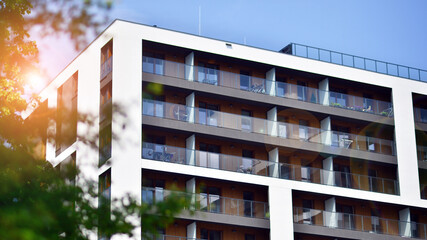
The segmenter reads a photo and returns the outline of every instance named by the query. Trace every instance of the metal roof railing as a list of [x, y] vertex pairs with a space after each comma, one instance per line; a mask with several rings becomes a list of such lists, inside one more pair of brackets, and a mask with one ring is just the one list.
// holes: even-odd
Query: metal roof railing
[[418, 81], [427, 82], [427, 70], [424, 70], [382, 61], [356, 56], [338, 52], [314, 47], [294, 43], [290, 43], [279, 52], [287, 54], [321, 61], [351, 67], [374, 72], [409, 79]]

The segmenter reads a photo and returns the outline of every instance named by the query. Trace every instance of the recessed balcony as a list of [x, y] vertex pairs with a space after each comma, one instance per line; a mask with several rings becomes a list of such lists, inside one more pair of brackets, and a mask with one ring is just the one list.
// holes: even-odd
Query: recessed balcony
[[415, 222], [409, 222], [383, 218], [372, 216], [359, 215], [340, 212], [333, 212], [321, 210], [297, 207], [293, 207], [294, 223], [299, 224], [318, 226], [336, 229], [341, 229], [355, 231], [359, 231], [376, 234], [382, 234], [387, 235], [421, 239], [427, 239], [426, 224], [422, 224]]
[[378, 153], [388, 155], [395, 155], [395, 146], [394, 141], [390, 140], [353, 134], [342, 132], [325, 130], [306, 126], [251, 117], [217, 111], [206, 109], [189, 107], [184, 105], [170, 103], [146, 99], [143, 99], [143, 115], [194, 123], [214, 127], [231, 129], [235, 130], [272, 136], [287, 139], [291, 139], [308, 142], [315, 143], [338, 148], [351, 149]]
[[330, 171], [323, 169], [298, 165], [262, 160], [251, 158], [247, 158], [240, 156], [229, 155], [182, 148], [158, 144], [143, 142], [142, 147], [142, 158], [146, 159], [208, 168], [262, 176], [307, 182], [340, 187], [397, 195], [399, 192], [398, 187], [399, 185], [397, 180], [383, 178], [345, 172], [334, 171]]
[[142, 200], [144, 203], [151, 204], [157, 201], [162, 201], [169, 196], [173, 194], [178, 195], [182, 195], [189, 198], [195, 205], [195, 210], [197, 211], [236, 216], [263, 219], [269, 219], [269, 207], [267, 202], [263, 202], [257, 201], [240, 199], [225, 197], [219, 195], [202, 193], [198, 194], [194, 194], [176, 191], [167, 190], [162, 188], [158, 188], [142, 187]]
[[300, 85], [276, 81], [272, 81], [262, 78], [215, 69], [198, 66], [192, 66], [181, 63], [155, 58], [143, 56], [142, 72], [188, 80], [201, 83], [232, 88], [262, 94], [269, 95], [329, 106], [388, 117], [393, 117], [393, 110], [392, 103], [384, 101], [361, 97], [330, 91], [323, 91], [318, 89]]

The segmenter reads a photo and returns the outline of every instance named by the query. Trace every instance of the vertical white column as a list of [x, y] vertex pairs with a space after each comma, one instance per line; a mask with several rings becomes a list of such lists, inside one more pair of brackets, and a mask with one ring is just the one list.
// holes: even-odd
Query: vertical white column
[[409, 204], [417, 202], [420, 198], [419, 180], [418, 171], [418, 165], [416, 143], [415, 129], [412, 98], [412, 92], [406, 88], [405, 83], [400, 86], [392, 89], [393, 106], [394, 110], [395, 134], [396, 148], [398, 167], [399, 185], [401, 200]]
[[195, 165], [195, 136], [194, 134], [192, 135], [186, 139], [186, 163], [189, 165]]
[[328, 78], [325, 78], [325, 79], [319, 82], [319, 96], [320, 104], [325, 105], [329, 105], [329, 82]]
[[292, 197], [292, 190], [288, 188], [285, 188], [277, 186], [269, 186], [269, 204], [270, 226], [270, 239], [275, 240], [283, 239], [294, 240], [293, 220]]
[[324, 219], [324, 225], [328, 227], [338, 227], [338, 217], [336, 211], [336, 202], [335, 197], [333, 197], [329, 199], [328, 198], [325, 202], [325, 206]]
[[331, 125], [331, 121], [330, 117], [328, 117], [320, 121], [322, 133], [321, 134], [321, 140], [322, 144], [328, 145], [328, 146], [332, 145], [332, 136]]
[[277, 120], [277, 107], [275, 107], [273, 108], [267, 112], [267, 119], [269, 120], [267, 126], [268, 124], [268, 135], [273, 136], [277, 136], [277, 131], [278, 127]]
[[399, 221], [400, 219], [399, 228], [399, 234], [402, 236], [407, 237], [411, 237], [411, 227], [410, 220], [411, 222], [410, 213], [410, 209], [408, 208], [406, 208], [399, 211]]
[[273, 68], [267, 72], [266, 75], [266, 88], [267, 94], [272, 95], [270, 96], [275, 96], [276, 94], [276, 79], [275, 68]]
[[186, 192], [190, 194], [191, 194], [191, 206], [195, 206], [196, 198], [196, 181], [194, 177], [186, 181]]
[[194, 123], [195, 117], [195, 94], [194, 92], [192, 93], [186, 97], [187, 115], [187, 121], [191, 123]]
[[269, 161], [274, 164], [269, 166], [270, 176], [273, 177], [278, 178], [279, 176], [279, 153], [278, 148], [275, 148], [268, 152], [269, 156]]
[[192, 223], [187, 225], [187, 238], [190, 239], [196, 239], [197, 233], [197, 229], [196, 222], [192, 222]]
[[186, 56], [185, 61], [185, 79], [189, 81], [194, 81], [194, 73], [195, 75], [194, 68], [194, 52], [191, 52], [190, 54]]
[[333, 157], [329, 157], [323, 160], [323, 169], [326, 171], [323, 171], [323, 184], [329, 185], [333, 186], [335, 182], [335, 176], [333, 170]]
[[[142, 60], [141, 56], [142, 52], [141, 36], [131, 29], [133, 28], [121, 27], [119, 22], [114, 29], [113, 40], [113, 77], [112, 86], [114, 97], [112, 98], [113, 104], [119, 107], [121, 112], [130, 113], [125, 116], [117, 112], [113, 112], [112, 119], [112, 128], [113, 136], [119, 136], [112, 139], [111, 190], [111, 198], [121, 198], [128, 194], [135, 198], [137, 202], [141, 202], [141, 185], [142, 179], [141, 166], [141, 140], [142, 126], [141, 122], [142, 96], [142, 70], [141, 72]], [[134, 230], [134, 239], [140, 239], [140, 228]], [[140, 217], [136, 215], [134, 216], [128, 216], [136, 223], [140, 223]], [[125, 236], [119, 235], [113, 239], [130, 239]], [[117, 206], [112, 206], [113, 209]]]

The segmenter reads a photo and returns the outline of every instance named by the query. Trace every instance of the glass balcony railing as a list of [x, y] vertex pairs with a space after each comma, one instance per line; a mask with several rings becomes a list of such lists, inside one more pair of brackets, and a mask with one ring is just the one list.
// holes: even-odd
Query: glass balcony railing
[[190, 200], [195, 202], [195, 210], [200, 211], [222, 214], [237, 216], [254, 218], [267, 219], [269, 215], [269, 210], [268, 203], [266, 202], [238, 199], [225, 197], [215, 194], [207, 194], [203, 193], [197, 194], [193, 194], [168, 190], [160, 188], [156, 188], [142, 187], [142, 201], [149, 204], [155, 201], [162, 201], [173, 193], [178, 194], [182, 194], [186, 197], [192, 198]]
[[107, 59], [104, 63], [101, 64], [101, 80], [109, 74], [112, 70], [112, 55], [111, 57]]
[[427, 71], [425, 70], [405, 66], [372, 59], [351, 55], [314, 47], [299, 44], [291, 43], [281, 50], [280, 52], [292, 55], [316, 60], [365, 70], [403, 78], [425, 82], [427, 82]]
[[273, 121], [257, 118], [198, 108], [194, 108], [183, 105], [169, 103], [147, 99], [143, 99], [143, 115], [189, 122], [205, 125], [242, 131], [280, 137], [281, 138], [293, 139], [326, 145], [341, 148], [351, 149], [374, 152], [389, 155], [395, 155], [394, 141], [364, 136], [341, 132], [324, 130], [316, 128], [294, 124]]
[[370, 113], [387, 117], [393, 117], [393, 108], [391, 103], [383, 101], [360, 97], [329, 91], [325, 91], [305, 86], [281, 82], [274, 82], [266, 79], [209, 68], [198, 66], [192, 66], [181, 63], [173, 62], [155, 58], [147, 57], [143, 56], [143, 72], [190, 80], [203, 83], [231, 88], [263, 94], [292, 99], [318, 104], [327, 105], [355, 111]]
[[294, 223], [321, 226], [325, 227], [342, 229], [389, 235], [423, 239], [427, 239], [426, 224], [422, 224], [414, 222], [408, 222], [390, 219], [387, 219], [374, 216], [368, 216], [337, 212], [330, 212], [322, 210], [294, 207], [293, 209]]
[[398, 195], [399, 193], [399, 185], [397, 180], [369, 176], [345, 172], [331, 171], [323, 169], [283, 163], [277, 163], [269, 161], [242, 157], [182, 148], [151, 143], [143, 142], [142, 147], [142, 158], [166, 162], [216, 169], [235, 172], [292, 180], [301, 181], [320, 184], [375, 192]]
[[414, 113], [415, 117], [414, 117], [415, 122], [427, 123], [427, 109], [414, 107]]

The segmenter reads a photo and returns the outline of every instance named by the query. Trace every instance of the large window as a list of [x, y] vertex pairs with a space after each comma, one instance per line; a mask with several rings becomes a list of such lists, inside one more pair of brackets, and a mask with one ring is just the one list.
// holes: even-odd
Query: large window
[[306, 83], [301, 81], [297, 81], [297, 90], [298, 100], [305, 101], [307, 100], [307, 85]]
[[346, 90], [342, 89], [333, 89], [330, 93], [330, 102], [331, 102], [333, 106], [343, 107], [347, 107], [347, 99]]
[[201, 239], [210, 240], [221, 240], [222, 238], [222, 232], [220, 231], [204, 229], [202, 227], [201, 232]]
[[251, 76], [250, 72], [244, 71], [240, 71], [240, 89], [244, 90], [249, 91], [251, 86]]
[[151, 73], [160, 75], [164, 75], [164, 64], [165, 66], [164, 59], [164, 55], [155, 53], [145, 52], [143, 55], [143, 72]]
[[99, 139], [99, 166], [103, 165], [107, 160], [111, 158], [112, 140], [112, 131], [111, 124], [109, 124], [103, 128], [100, 132]]
[[308, 129], [309, 124], [308, 121], [304, 120], [299, 120], [299, 138], [302, 140], [307, 141], [309, 137], [309, 127]]
[[245, 191], [244, 193], [243, 191], [244, 210], [244, 216], [249, 217], [254, 217], [255, 213], [254, 208], [255, 207], [253, 204], [254, 199], [254, 195], [253, 192], [249, 192]]
[[337, 204], [336, 207], [338, 213], [339, 211], [338, 218], [338, 226], [339, 228], [348, 229], [354, 229], [355, 227], [354, 210], [352, 206], [347, 205]]
[[107, 219], [110, 219], [111, 203], [111, 171], [110, 169], [105, 172], [99, 176], [98, 187], [98, 191], [99, 195], [98, 200], [98, 205], [102, 210], [101, 212], [100, 210], [99, 221], [100, 226], [99, 228], [98, 235], [99, 239], [109, 239], [105, 233], [104, 233], [107, 226], [108, 226], [108, 222]]
[[220, 165], [220, 147], [221, 146], [212, 144], [200, 143], [199, 148], [200, 149], [199, 156], [199, 163], [201, 167], [203, 167], [214, 168], [219, 169]]
[[112, 97], [112, 83], [111, 81], [101, 88], [100, 93], [100, 122], [104, 121], [105, 120], [110, 120], [111, 122], [112, 110], [112, 103], [111, 105]]
[[101, 50], [101, 80], [109, 74], [112, 70], [112, 60], [113, 48], [113, 44], [112, 40], [106, 44]]
[[213, 126], [217, 126], [219, 121], [220, 121], [218, 113], [219, 109], [219, 105], [204, 103], [206, 102], [200, 102], [199, 105], [199, 124], [205, 124]]
[[56, 134], [56, 153], [57, 155], [70, 146], [76, 141], [77, 133], [77, 107], [78, 75], [76, 72], [72, 77], [67, 80], [62, 86], [58, 88], [57, 95], [57, 111]]
[[221, 212], [221, 192], [219, 188], [215, 187], [203, 187], [202, 189], [201, 187], [200, 200], [200, 210], [202, 210], [210, 212], [214, 212], [218, 213]]
[[242, 118], [241, 122], [241, 126], [242, 130], [250, 132], [252, 132], [252, 111], [243, 109], [241, 111]]
[[201, 62], [200, 62], [198, 66], [198, 81], [214, 85], [218, 85], [219, 79], [219, 73], [218, 66], [213, 64], [209, 64]]
[[165, 181], [163, 180], [147, 179], [143, 179], [142, 202], [149, 204], [153, 204], [155, 202], [159, 202], [163, 201], [164, 197]]

